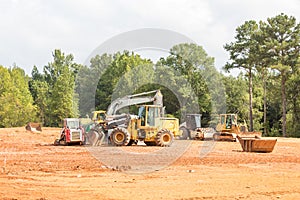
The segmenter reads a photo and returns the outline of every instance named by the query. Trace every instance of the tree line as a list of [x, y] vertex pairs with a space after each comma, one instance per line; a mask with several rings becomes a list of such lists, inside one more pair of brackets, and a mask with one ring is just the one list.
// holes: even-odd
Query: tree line
[[[31, 121], [39, 121], [45, 126], [60, 126], [63, 118], [70, 117], [84, 117], [94, 110], [106, 110], [112, 100], [125, 95], [158, 89], [162, 91], [167, 113], [182, 119], [186, 113], [198, 112], [202, 114], [202, 126], [212, 125], [214, 114], [227, 113], [238, 113], [240, 120], [246, 120], [250, 130], [263, 131], [265, 136], [287, 136], [300, 137], [300, 102], [299, 73], [300, 55], [300, 25], [294, 17], [281, 14], [263, 21], [248, 21], [237, 27], [234, 41], [226, 43], [223, 48], [229, 53], [229, 59], [221, 72], [214, 67], [214, 58], [209, 56], [201, 46], [194, 44], [179, 44], [172, 47], [167, 57], [161, 59], [155, 63], [135, 53], [127, 51], [98, 55], [92, 58], [88, 66], [75, 63], [73, 55], [67, 55], [60, 50], [53, 50], [53, 60], [43, 67], [42, 73], [34, 66], [30, 76], [26, 75], [22, 69], [16, 66], [8, 68], [0, 66], [0, 127], [22, 126]], [[223, 74], [235, 68], [244, 69], [239, 75], [235, 76]]]

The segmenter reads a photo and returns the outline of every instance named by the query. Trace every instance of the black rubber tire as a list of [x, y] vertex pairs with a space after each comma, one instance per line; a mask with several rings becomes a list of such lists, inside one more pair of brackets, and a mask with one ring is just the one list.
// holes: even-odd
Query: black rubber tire
[[220, 134], [218, 133], [214, 133], [213, 136], [213, 140], [215, 141], [219, 141], [220, 139], [219, 138]]
[[148, 146], [156, 146], [157, 145], [156, 142], [146, 142], [144, 143]]
[[129, 144], [130, 140], [130, 133], [128, 133], [128, 131], [124, 128], [120, 128], [118, 127], [114, 129], [111, 134], [110, 137], [111, 144], [115, 146], [125, 146]]
[[180, 136], [180, 139], [183, 140], [187, 140], [188, 138], [191, 139], [190, 133], [188, 129], [185, 127], [180, 127], [179, 131], [180, 130], [182, 130], [182, 136]]
[[174, 139], [173, 133], [172, 135], [169, 130], [165, 129], [163, 129], [159, 131], [156, 136], [156, 145], [159, 146], [166, 147], [164, 146], [169, 146], [173, 143]]
[[60, 143], [59, 139], [56, 139], [54, 142], [54, 146], [56, 146], [60, 145]]
[[130, 140], [128, 144], [127, 145], [127, 146], [131, 146], [136, 142], [134, 140]]

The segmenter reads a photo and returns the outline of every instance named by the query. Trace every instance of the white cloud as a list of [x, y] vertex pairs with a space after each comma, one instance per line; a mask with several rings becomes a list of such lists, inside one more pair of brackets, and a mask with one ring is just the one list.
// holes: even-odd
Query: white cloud
[[0, 16], [0, 65], [9, 66], [15, 63], [30, 73], [33, 65], [37, 65], [40, 69], [52, 60], [51, 53], [57, 47], [68, 53], [73, 53], [77, 62], [83, 63], [88, 55], [99, 45], [108, 39], [123, 32], [141, 28], [157, 28], [168, 29], [185, 35], [204, 47], [208, 54], [216, 58], [216, 67], [222, 67], [227, 59], [227, 54], [223, 48], [224, 44], [232, 41], [235, 33], [235, 28], [240, 25], [246, 20], [264, 20], [268, 17], [272, 17], [282, 12], [296, 17], [300, 23], [300, 0], [294, 0], [247, 0], [243, 1], [237, 0], [201, 0], [197, 1], [179, 0], [155, 0], [149, 1], [135, 0], [129, 1], [115, 0], [111, 1], [99, 0], [54, 0], [50, 1], [36, 0], [27, 1], [21, 0], [1, 0], [0, 5], [1, 9]]

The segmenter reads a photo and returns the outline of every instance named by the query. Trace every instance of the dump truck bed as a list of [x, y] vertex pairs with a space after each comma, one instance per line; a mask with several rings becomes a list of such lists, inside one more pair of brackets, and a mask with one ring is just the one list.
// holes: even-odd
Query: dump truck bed
[[253, 137], [243, 137], [237, 136], [243, 150], [243, 151], [248, 152], [262, 152], [267, 153], [272, 152], [277, 141], [277, 139], [271, 139], [261, 138], [257, 136]]

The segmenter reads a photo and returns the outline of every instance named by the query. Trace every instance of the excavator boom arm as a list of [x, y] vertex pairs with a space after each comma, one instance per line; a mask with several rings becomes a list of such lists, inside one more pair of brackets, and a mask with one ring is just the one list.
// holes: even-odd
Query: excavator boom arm
[[[158, 105], [163, 106], [162, 95], [159, 89], [154, 91], [146, 92], [132, 95], [124, 96], [126, 97], [119, 98], [113, 101], [108, 108], [107, 113], [107, 115], [114, 115], [118, 112], [117, 111], [125, 107], [132, 106], [130, 105], [135, 105], [144, 103], [153, 102], [154, 105]], [[147, 96], [147, 95], [155, 93], [155, 95], [153, 96]]]

